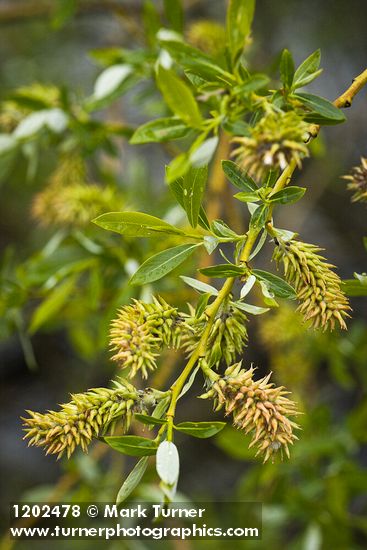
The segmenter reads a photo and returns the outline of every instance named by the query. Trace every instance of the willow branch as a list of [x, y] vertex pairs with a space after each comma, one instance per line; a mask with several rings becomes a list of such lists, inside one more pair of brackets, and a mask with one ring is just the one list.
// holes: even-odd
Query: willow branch
[[[337, 98], [333, 102], [334, 105], [339, 108], [347, 108], [351, 107], [354, 98], [362, 89], [367, 83], [367, 68], [355, 78], [354, 78], [351, 85]], [[310, 127], [309, 132], [309, 137], [308, 141], [316, 137], [320, 130], [320, 125], [315, 124]]]

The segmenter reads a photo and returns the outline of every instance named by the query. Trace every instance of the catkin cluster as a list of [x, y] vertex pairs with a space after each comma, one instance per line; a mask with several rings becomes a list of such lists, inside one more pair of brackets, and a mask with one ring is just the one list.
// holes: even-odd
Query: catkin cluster
[[237, 148], [233, 151], [232, 155], [236, 160], [250, 175], [259, 180], [263, 179], [266, 172], [270, 169], [280, 168], [282, 170], [286, 168], [292, 160], [296, 161], [299, 168], [303, 158], [309, 155], [308, 149], [304, 141], [304, 137], [309, 126], [293, 111], [287, 112], [272, 112], [266, 115], [252, 128], [250, 136], [238, 137], [234, 138], [233, 142], [238, 144]]
[[349, 182], [347, 188], [353, 193], [352, 198], [352, 202], [367, 202], [367, 158], [362, 157], [360, 165], [353, 168], [350, 174], [342, 177]]
[[[218, 367], [223, 360], [227, 366], [233, 363], [242, 352], [246, 344], [248, 337], [246, 325], [247, 323], [247, 317], [244, 312], [235, 306], [235, 304], [228, 302], [222, 306], [217, 315], [208, 338], [205, 357], [206, 362], [209, 367]], [[189, 356], [196, 349], [206, 327], [208, 321], [204, 313], [197, 319], [192, 311], [192, 315], [186, 319], [186, 330], [183, 337], [183, 348]]]
[[31, 416], [22, 419], [26, 433], [25, 438], [29, 438], [29, 445], [46, 448], [46, 454], [57, 454], [58, 460], [65, 452], [69, 458], [78, 445], [85, 452], [93, 439], [106, 433], [108, 429], [112, 432], [116, 422], [120, 421], [124, 432], [129, 429], [133, 411], [143, 403], [142, 395], [129, 383], [122, 379], [114, 382], [114, 388], [95, 388], [83, 393], [73, 394], [70, 402], [62, 405], [60, 411], [49, 411], [44, 414], [31, 411], [26, 412]]
[[112, 358], [123, 368], [129, 368], [129, 378], [134, 377], [139, 370], [146, 379], [149, 371], [155, 370], [157, 366], [156, 359], [164, 346], [175, 348], [179, 347], [181, 336], [180, 316], [177, 309], [171, 306], [160, 297], [154, 299], [153, 303], [145, 303], [135, 299], [133, 304], [122, 307], [119, 311], [117, 317], [112, 323], [110, 334], [110, 343], [114, 354]]
[[44, 226], [77, 227], [83, 227], [90, 223], [92, 219], [106, 211], [116, 210], [116, 204], [122, 203], [113, 188], [107, 186], [103, 187], [95, 184], [86, 182], [86, 173], [84, 161], [77, 155], [71, 155], [62, 159], [52, 176], [49, 184], [44, 190], [37, 194], [32, 206], [33, 217]]
[[262, 379], [254, 380], [254, 367], [247, 370], [241, 368], [241, 362], [231, 366], [225, 371], [225, 375], [214, 382], [208, 392], [199, 397], [205, 399], [210, 398], [214, 399], [215, 411], [224, 408], [226, 415], [233, 414], [233, 425], [247, 434], [251, 434], [252, 438], [249, 447], [257, 446], [257, 455], [262, 454], [265, 462], [279, 452], [282, 458], [284, 452], [289, 458], [289, 447], [298, 437], [293, 433], [293, 429], [299, 429], [298, 425], [287, 417], [299, 414], [295, 403], [286, 397], [289, 393], [282, 387], [275, 387], [273, 383], [269, 383], [270, 374]]
[[315, 245], [294, 240], [287, 242], [277, 241], [273, 256], [277, 264], [282, 263], [284, 268], [284, 273], [288, 282], [294, 285], [300, 305], [298, 309], [302, 313], [305, 321], [310, 321], [312, 328], [334, 329], [337, 323], [343, 329], [347, 328], [345, 319], [349, 317], [350, 306], [347, 298], [341, 289], [341, 280], [333, 270], [334, 266], [326, 262], [325, 258], [319, 254], [321, 249]]

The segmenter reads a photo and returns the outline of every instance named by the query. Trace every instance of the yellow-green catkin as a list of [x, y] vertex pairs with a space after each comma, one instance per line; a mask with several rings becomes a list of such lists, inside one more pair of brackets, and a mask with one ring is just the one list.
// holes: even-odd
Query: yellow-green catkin
[[304, 141], [308, 126], [293, 110], [288, 112], [270, 112], [264, 115], [258, 123], [250, 130], [251, 136], [234, 137], [233, 142], [237, 145], [232, 154], [236, 161], [255, 179], [262, 180], [269, 169], [275, 169], [279, 168], [283, 170], [289, 165], [291, 161], [295, 160], [299, 168], [303, 158], [309, 155], [308, 149]]
[[[247, 317], [244, 312], [231, 303], [227, 302], [220, 309], [217, 314], [213, 324], [207, 341], [205, 359], [209, 368], [218, 367], [223, 360], [227, 366], [233, 363], [243, 351], [248, 338], [246, 323], [247, 323]], [[182, 346], [188, 355], [195, 351], [206, 327], [207, 323], [207, 316], [204, 314], [197, 318], [193, 315], [185, 319], [185, 332], [182, 339]]]
[[347, 313], [351, 310], [348, 300], [341, 288], [341, 279], [333, 270], [334, 266], [326, 262], [325, 258], [318, 253], [323, 250], [314, 245], [296, 240], [291, 240], [287, 242], [277, 240], [273, 256], [277, 264], [282, 263], [287, 281], [293, 285], [297, 293], [297, 297], [300, 304], [298, 309], [302, 314], [305, 321], [309, 321], [313, 328], [334, 329], [337, 324], [343, 329], [347, 328], [346, 319], [351, 316]]
[[225, 30], [224, 26], [214, 21], [206, 20], [198, 20], [191, 23], [188, 28], [187, 35], [187, 41], [192, 45], [210, 55], [216, 56], [223, 52], [225, 48]]
[[360, 165], [353, 167], [350, 174], [342, 177], [349, 182], [347, 186], [348, 190], [353, 193], [352, 198], [352, 202], [367, 202], [367, 158], [362, 157]]
[[117, 194], [115, 190], [108, 186], [103, 187], [93, 183], [87, 183], [86, 171], [83, 159], [77, 154], [71, 154], [62, 158], [44, 190], [36, 195], [32, 207], [32, 213], [35, 219], [45, 226], [74, 227], [85, 227], [97, 216], [107, 211], [115, 211], [119, 204], [123, 205], [121, 199]]
[[154, 298], [152, 303], [146, 303], [135, 299], [132, 305], [123, 306], [119, 311], [117, 318], [112, 321], [110, 336], [110, 344], [114, 354], [112, 358], [123, 368], [129, 368], [129, 378], [134, 377], [139, 370], [146, 379], [149, 372], [157, 368], [156, 360], [163, 347], [179, 348], [181, 333], [180, 321], [181, 317], [177, 309], [171, 306], [160, 297]]
[[28, 444], [46, 449], [46, 454], [57, 454], [57, 458], [61, 458], [65, 452], [68, 459], [78, 446], [85, 452], [93, 439], [105, 434], [107, 430], [112, 431], [116, 422], [120, 422], [124, 432], [128, 431], [134, 409], [141, 399], [138, 391], [125, 380], [119, 379], [114, 382], [114, 388], [94, 388], [84, 393], [73, 394], [70, 402], [62, 405], [59, 411], [49, 411], [44, 414], [31, 411], [26, 412], [31, 416], [22, 419], [26, 433], [25, 438], [29, 438]]
[[289, 393], [282, 387], [276, 387], [273, 383], [269, 383], [270, 375], [254, 381], [254, 367], [247, 370], [243, 369], [240, 362], [229, 367], [225, 372], [224, 377], [216, 380], [207, 392], [200, 397], [204, 399], [213, 398], [215, 410], [224, 409], [226, 415], [233, 414], [233, 426], [247, 434], [251, 434], [251, 441], [249, 447], [257, 446], [257, 455], [262, 455], [265, 463], [269, 458], [273, 459], [276, 454], [290, 456], [289, 447], [298, 437], [293, 433], [293, 429], [299, 429], [298, 425], [289, 418], [299, 414], [295, 403], [287, 397]]

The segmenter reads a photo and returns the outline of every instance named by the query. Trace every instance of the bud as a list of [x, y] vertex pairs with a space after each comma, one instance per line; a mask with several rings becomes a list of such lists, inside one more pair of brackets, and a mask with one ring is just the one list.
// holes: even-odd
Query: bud
[[350, 182], [347, 186], [348, 190], [353, 191], [352, 202], [367, 202], [367, 158], [362, 157], [360, 165], [353, 168], [350, 175], [343, 176], [344, 179]]
[[28, 444], [46, 448], [46, 454], [57, 454], [58, 459], [66, 452], [68, 459], [78, 445], [86, 453], [92, 439], [105, 434], [108, 429], [112, 430], [116, 421], [122, 422], [123, 431], [126, 432], [129, 428], [134, 408], [141, 403], [141, 395], [132, 385], [123, 379], [118, 379], [114, 384], [114, 389], [100, 388], [94, 388], [85, 393], [73, 394], [71, 402], [61, 405], [60, 411], [49, 411], [44, 414], [27, 410], [30, 418], [23, 418], [26, 434], [24, 439], [30, 438]]
[[269, 169], [275, 169], [279, 168], [283, 171], [294, 159], [299, 167], [303, 158], [309, 156], [308, 148], [304, 142], [304, 136], [309, 126], [293, 111], [287, 112], [272, 112], [265, 114], [258, 123], [254, 127], [250, 129], [251, 136], [237, 137], [232, 140], [239, 146], [233, 151], [232, 155], [239, 164], [253, 177], [261, 181]]
[[285, 276], [288, 282], [294, 285], [300, 305], [298, 309], [303, 315], [305, 321], [310, 321], [313, 328], [334, 329], [337, 322], [343, 330], [347, 328], [345, 319], [349, 317], [350, 306], [347, 298], [341, 289], [341, 281], [337, 274], [332, 270], [335, 266], [326, 262], [325, 258], [317, 253], [322, 249], [314, 245], [295, 240], [287, 242], [278, 241], [273, 256], [277, 264], [283, 263]]
[[156, 359], [163, 346], [179, 348], [181, 334], [180, 319], [177, 308], [172, 307], [161, 298], [154, 298], [152, 303], [145, 303], [134, 299], [133, 305], [128, 305], [121, 308], [116, 319], [112, 322], [110, 334], [110, 344], [115, 353], [112, 358], [123, 368], [130, 368], [129, 377], [134, 377], [139, 370], [146, 379], [149, 372], [157, 369]]
[[215, 411], [224, 408], [226, 415], [233, 414], [233, 425], [247, 434], [251, 434], [252, 438], [249, 447], [257, 446], [257, 455], [262, 454], [265, 462], [279, 451], [282, 459], [284, 452], [289, 459], [289, 445], [299, 438], [293, 433], [293, 429], [299, 429], [299, 426], [287, 417], [299, 414], [295, 403], [286, 397], [289, 393], [282, 387], [275, 387], [273, 383], [269, 383], [270, 374], [256, 382], [253, 378], [255, 368], [251, 368], [247, 370], [241, 368], [241, 363], [237, 363], [226, 370], [224, 377], [214, 382], [208, 392], [200, 398], [213, 398]]

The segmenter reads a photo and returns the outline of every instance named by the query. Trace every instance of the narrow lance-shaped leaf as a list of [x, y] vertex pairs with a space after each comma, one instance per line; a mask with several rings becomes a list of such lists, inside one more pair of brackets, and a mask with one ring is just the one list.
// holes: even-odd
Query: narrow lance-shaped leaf
[[222, 162], [222, 168], [227, 177], [232, 184], [236, 187], [242, 191], [247, 191], [253, 192], [259, 190], [254, 180], [243, 170], [236, 164], [232, 161], [226, 160]]
[[216, 278], [237, 277], [242, 275], [246, 272], [246, 268], [232, 264], [220, 264], [206, 268], [203, 268], [199, 270], [202, 274], [212, 278]]
[[75, 287], [76, 281], [76, 277], [70, 277], [54, 289], [35, 311], [32, 318], [29, 331], [32, 333], [36, 332], [37, 330], [56, 315], [66, 303]]
[[141, 480], [146, 470], [148, 462], [148, 457], [142, 457], [135, 466], [126, 479], [120, 489], [117, 496], [116, 500], [116, 504], [119, 504], [126, 500], [128, 497], [137, 486]]
[[145, 456], [154, 455], [156, 452], [158, 447], [157, 442], [150, 439], [138, 436], [133, 436], [127, 435], [125, 436], [108, 436], [104, 437], [104, 441], [112, 448], [121, 453], [131, 456]]
[[289, 186], [275, 193], [268, 198], [272, 203], [289, 204], [296, 202], [302, 198], [306, 190], [306, 188], [299, 187], [295, 186]]
[[190, 129], [181, 119], [174, 117], [167, 117], [158, 119], [148, 122], [137, 128], [130, 140], [130, 143], [135, 144], [142, 144], [152, 142], [165, 142], [181, 138], [187, 135]]
[[[177, 201], [181, 207], [185, 209], [184, 204], [184, 181], [183, 176], [170, 182], [169, 186], [173, 193]], [[205, 229], [210, 229], [210, 225], [205, 212], [202, 206], [199, 206], [198, 224]]]
[[199, 50], [181, 41], [175, 40], [167, 40], [163, 37], [159, 36], [162, 47], [167, 50], [172, 57], [183, 67], [203, 79], [212, 82], [226, 83], [230, 85], [235, 83], [235, 78], [228, 72], [224, 70], [219, 66], [209, 57]]
[[93, 223], [103, 228], [126, 236], [145, 237], [149, 237], [156, 236], [160, 234], [168, 234], [185, 235], [185, 232], [154, 216], [140, 212], [111, 212], [102, 215], [93, 220]]
[[267, 217], [269, 209], [269, 207], [265, 204], [261, 204], [263, 205], [259, 205], [253, 213], [251, 217], [250, 224], [250, 228], [253, 229], [259, 230], [263, 227], [264, 227]]
[[157, 83], [169, 108], [178, 116], [190, 126], [197, 128], [201, 126], [202, 122], [202, 118], [195, 99], [190, 89], [173, 71], [165, 69], [160, 65], [157, 72]]
[[313, 94], [304, 93], [294, 94], [293, 97], [297, 98], [300, 102], [313, 112], [307, 114], [304, 118], [306, 121], [319, 124], [329, 125], [343, 123], [346, 119], [344, 113], [325, 98], [320, 97]]
[[294, 74], [293, 83], [292, 88], [295, 89], [304, 86], [310, 82], [320, 74], [321, 70], [318, 70], [319, 68], [321, 57], [321, 53], [319, 49], [314, 52], [305, 60], [301, 64], [296, 70]]
[[249, 35], [254, 14], [255, 6], [255, 0], [230, 0], [227, 12], [226, 30], [227, 36], [227, 42], [231, 57], [232, 62], [235, 62], [242, 51], [244, 47], [246, 38]]
[[177, 32], [181, 33], [183, 29], [183, 17], [184, 13], [181, 0], [164, 0], [164, 5], [165, 15], [167, 18], [171, 27]]
[[281, 278], [269, 272], [257, 269], [252, 270], [252, 272], [256, 277], [260, 281], [264, 281], [267, 285], [270, 291], [276, 296], [281, 298], [296, 299], [296, 294], [294, 288]]
[[130, 284], [135, 285], [143, 285], [158, 280], [178, 266], [194, 252], [202, 243], [197, 244], [185, 244], [168, 249], [151, 257], [144, 262], [135, 273], [130, 280]]
[[191, 168], [183, 178], [183, 203], [190, 225], [195, 228], [197, 226], [202, 198], [204, 193], [208, 171], [207, 165], [201, 168]]
[[295, 71], [294, 61], [292, 56], [290, 52], [286, 49], [284, 49], [281, 56], [280, 65], [280, 72], [281, 80], [283, 84], [285, 90], [289, 90], [291, 88]]
[[226, 422], [218, 422], [215, 421], [211, 422], [183, 422], [175, 426], [174, 425], [175, 430], [185, 434], [190, 435], [194, 437], [203, 439], [212, 437], [218, 433], [226, 426]]

